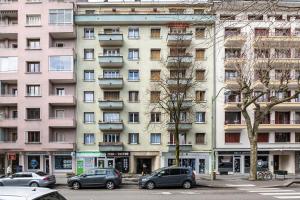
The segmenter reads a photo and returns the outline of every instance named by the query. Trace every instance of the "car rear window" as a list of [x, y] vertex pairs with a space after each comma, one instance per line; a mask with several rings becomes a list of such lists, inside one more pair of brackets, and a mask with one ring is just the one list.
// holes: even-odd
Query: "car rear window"
[[53, 192], [48, 194], [47, 194], [40, 197], [33, 199], [36, 200], [68, 200], [65, 198], [57, 192]]

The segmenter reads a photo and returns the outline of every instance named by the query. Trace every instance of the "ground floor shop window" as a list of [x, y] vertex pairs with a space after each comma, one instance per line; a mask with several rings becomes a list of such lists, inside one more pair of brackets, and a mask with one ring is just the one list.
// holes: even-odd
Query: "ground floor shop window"
[[199, 174], [205, 174], [205, 159], [199, 159]]
[[119, 171], [123, 173], [128, 173], [129, 171], [129, 157], [122, 157], [124, 158], [119, 157], [121, 158], [115, 158], [115, 168]]
[[[191, 167], [194, 171], [195, 169], [195, 159], [180, 159], [180, 166], [185, 167]], [[176, 164], [176, 163], [175, 159], [168, 159], [168, 166], [172, 166]]]
[[258, 156], [257, 159], [257, 166], [258, 170], [267, 170], [269, 169], [268, 162], [268, 156]]
[[28, 168], [29, 170], [40, 169], [40, 156], [36, 155], [32, 156], [28, 156]]
[[67, 156], [55, 156], [55, 169], [60, 170], [67, 170], [72, 169], [72, 157], [70, 156], [65, 155]]
[[219, 156], [218, 162], [218, 166], [220, 173], [225, 172], [233, 172], [233, 156]]

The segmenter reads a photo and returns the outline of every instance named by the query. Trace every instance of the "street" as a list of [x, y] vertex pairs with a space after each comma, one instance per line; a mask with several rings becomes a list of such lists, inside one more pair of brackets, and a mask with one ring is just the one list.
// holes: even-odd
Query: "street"
[[157, 189], [151, 190], [139, 189], [135, 186], [122, 186], [121, 188], [111, 191], [104, 189], [82, 189], [77, 191], [66, 188], [68, 187], [55, 188], [69, 200], [96, 200], [100, 199], [115, 200], [141, 200], [139, 199], [148, 200], [180, 200], [184, 199], [195, 200], [203, 199], [208, 200], [252, 200], [261, 199], [265, 200], [284, 199], [300, 199], [300, 188], [299, 186], [280, 188], [265, 188], [254, 186], [240, 185], [235, 186], [237, 187], [229, 188], [216, 188], [200, 187], [187, 190], [175, 188], [176, 189]]

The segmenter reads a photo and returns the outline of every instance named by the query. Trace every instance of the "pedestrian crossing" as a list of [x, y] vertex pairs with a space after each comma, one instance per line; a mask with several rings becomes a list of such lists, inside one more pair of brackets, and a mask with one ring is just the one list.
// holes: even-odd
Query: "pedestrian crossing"
[[300, 200], [300, 192], [290, 189], [275, 188], [267, 188], [255, 187], [251, 186], [253, 187], [238, 187], [239, 190], [242, 190], [251, 193], [255, 193], [263, 196], [267, 196], [272, 197], [278, 199], [284, 199], [288, 200], [289, 199], [298, 199]]

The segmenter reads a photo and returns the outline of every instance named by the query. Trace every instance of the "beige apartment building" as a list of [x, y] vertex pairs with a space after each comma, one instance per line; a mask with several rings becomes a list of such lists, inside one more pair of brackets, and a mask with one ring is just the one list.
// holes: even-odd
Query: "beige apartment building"
[[[190, 98], [185, 101], [186, 109], [183, 113], [180, 128], [181, 165], [190, 166], [198, 173], [209, 173], [210, 169], [211, 137], [211, 97], [213, 93], [214, 56], [212, 42], [214, 26], [214, 17], [209, 14], [209, 6], [205, 0], [195, 5], [191, 3], [144, 1], [128, 1], [123, 2], [111, 1], [79, 0], [77, 4], [77, 12], [75, 16], [75, 21], [77, 32], [77, 120], [77, 148], [76, 152], [77, 168], [77, 173], [81, 173], [86, 170], [93, 167], [115, 167], [124, 173], [141, 173], [143, 164], [146, 164], [149, 171], [165, 166], [174, 165], [175, 146], [172, 131], [175, 125], [169, 122], [169, 118], [161, 109], [152, 113], [153, 101], [159, 99], [159, 92], [155, 85], [160, 80], [166, 77], [171, 76], [174, 64], [174, 56], [178, 56], [178, 51], [184, 61], [186, 68], [180, 69], [184, 81], [186, 71], [189, 67], [194, 70], [195, 74], [192, 81], [198, 83], [187, 93]], [[175, 45], [180, 35], [181, 46]]]

